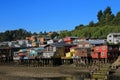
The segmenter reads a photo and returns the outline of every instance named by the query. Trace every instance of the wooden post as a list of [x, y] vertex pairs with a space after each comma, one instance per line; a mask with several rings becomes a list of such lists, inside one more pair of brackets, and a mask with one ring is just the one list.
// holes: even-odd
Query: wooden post
[[100, 58], [101, 58], [100, 54], [102, 53], [98, 52], [98, 56], [99, 62], [99, 70], [100, 68]]

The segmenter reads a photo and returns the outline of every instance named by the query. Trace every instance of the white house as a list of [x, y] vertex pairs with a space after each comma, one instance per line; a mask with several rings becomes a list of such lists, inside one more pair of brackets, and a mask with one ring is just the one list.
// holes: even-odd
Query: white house
[[116, 44], [120, 42], [120, 33], [111, 33], [107, 35], [107, 41], [108, 43], [112, 43]]
[[49, 40], [48, 39], [47, 44], [52, 44], [53, 42], [53, 40]]

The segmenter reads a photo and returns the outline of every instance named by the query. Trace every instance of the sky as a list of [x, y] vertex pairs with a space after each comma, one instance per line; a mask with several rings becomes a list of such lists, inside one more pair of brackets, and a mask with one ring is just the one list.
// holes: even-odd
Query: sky
[[37, 32], [37, 33], [46, 31], [47, 32], [53, 31], [70, 30], [68, 31], [72, 30], [77, 26], [81, 24], [87, 25], [91, 21], [97, 22], [97, 14], [99, 10], [103, 10], [104, 11], [108, 6], [111, 7], [113, 14], [117, 15], [116, 14], [120, 9], [119, 4], [120, 6], [120, 0], [0, 0], [0, 32], [3, 32], [7, 30], [14, 30], [22, 28], [23, 29], [33, 32]]

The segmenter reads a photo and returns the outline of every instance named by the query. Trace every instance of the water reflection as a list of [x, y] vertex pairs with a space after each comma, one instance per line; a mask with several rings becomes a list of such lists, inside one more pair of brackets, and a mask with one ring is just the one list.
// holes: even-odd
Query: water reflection
[[35, 78], [31, 80], [84, 80], [84, 78], [78, 77], [59, 77], [57, 78]]
[[84, 78], [78, 77], [69, 77], [63, 78], [59, 77], [61, 78], [44, 78], [32, 79], [33, 80], [84, 80]]
[[79, 76], [74, 76], [76, 77], [63, 77], [51, 78], [13, 78], [11, 79], [18, 80], [84, 80], [84, 78]]

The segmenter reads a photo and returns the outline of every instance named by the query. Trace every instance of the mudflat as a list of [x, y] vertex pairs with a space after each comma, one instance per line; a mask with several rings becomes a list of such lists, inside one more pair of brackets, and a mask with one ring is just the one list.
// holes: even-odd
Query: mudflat
[[86, 68], [84, 68], [69, 66], [70, 65], [65, 66], [49, 67], [35, 67], [19, 66], [15, 66], [9, 65], [11, 66], [7, 65], [0, 65], [0, 80], [17, 80], [21, 79], [23, 80], [27, 80], [27, 78], [36, 78], [51, 77], [66, 77], [82, 73], [87, 73], [90, 71]]

